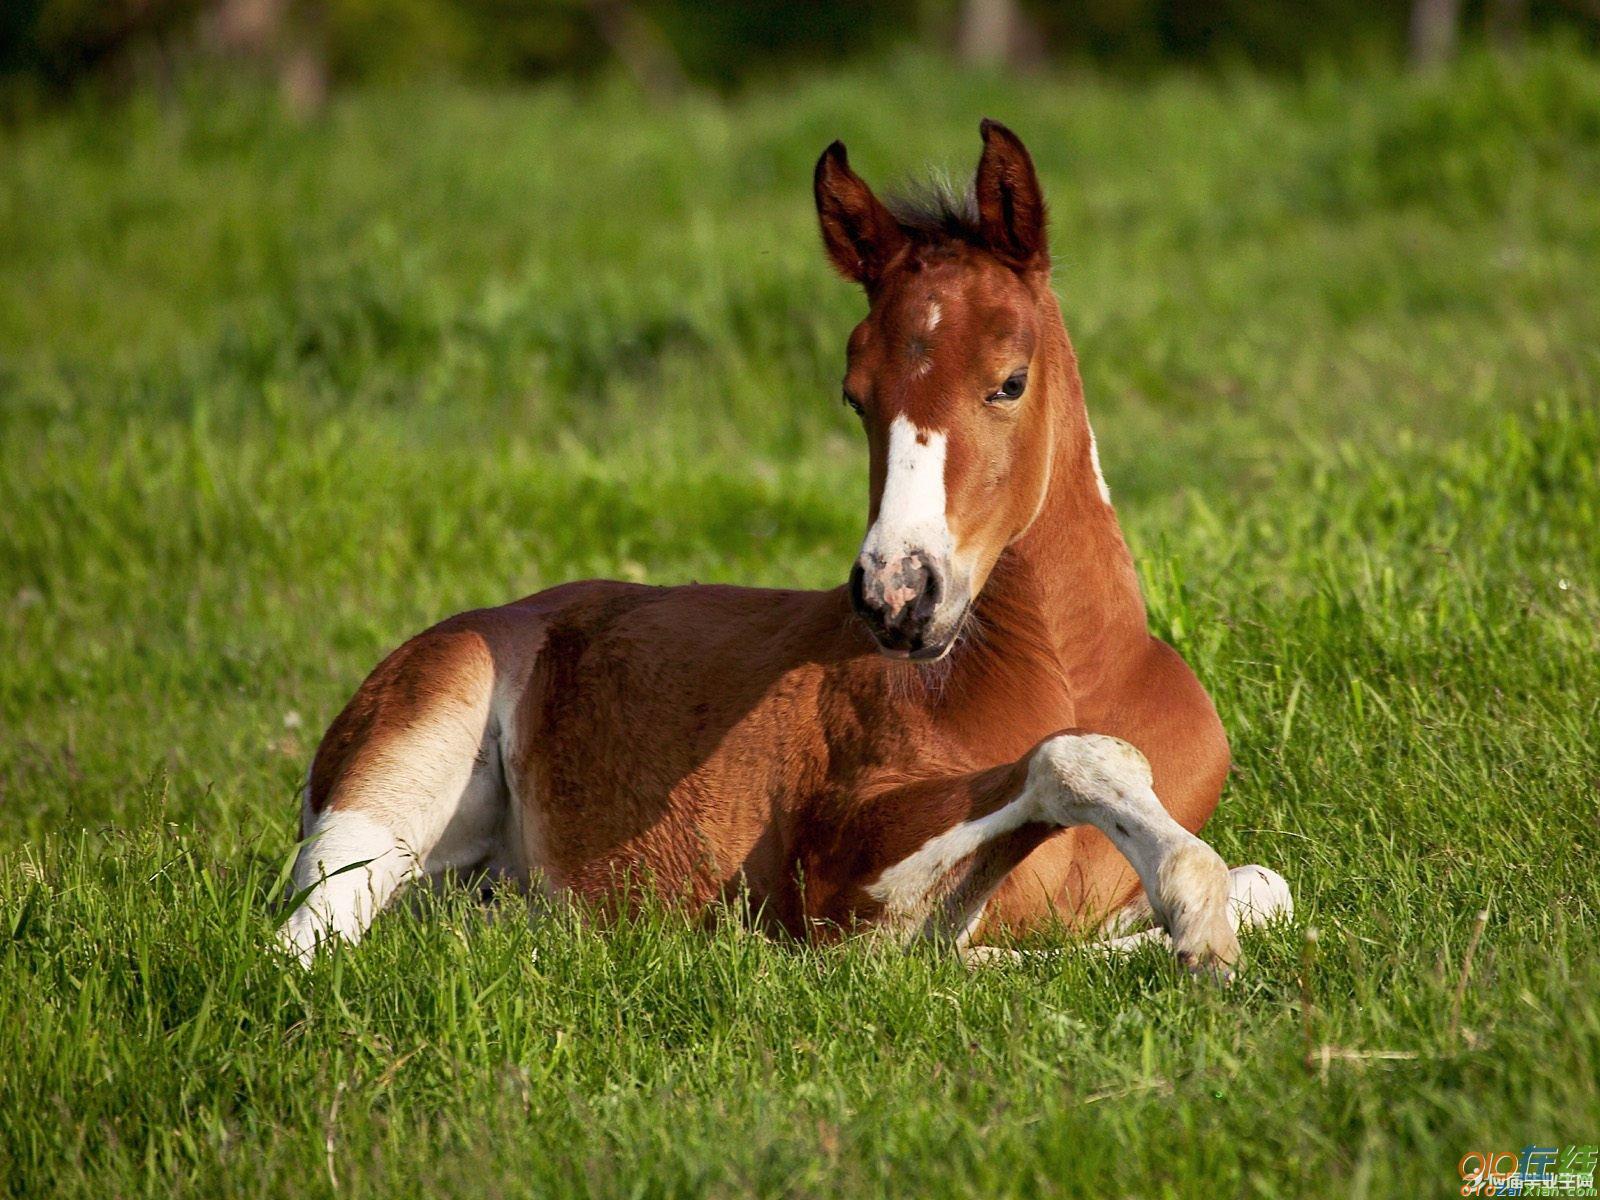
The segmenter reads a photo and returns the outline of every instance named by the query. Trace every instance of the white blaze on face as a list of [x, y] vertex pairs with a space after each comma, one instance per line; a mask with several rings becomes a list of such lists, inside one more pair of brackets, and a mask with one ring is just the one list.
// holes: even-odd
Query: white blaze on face
[[876, 521], [868, 532], [862, 548], [863, 554], [889, 565], [913, 551], [940, 563], [949, 563], [953, 548], [946, 512], [945, 467], [947, 440], [945, 433], [920, 430], [903, 415], [895, 418], [890, 428], [886, 476]]

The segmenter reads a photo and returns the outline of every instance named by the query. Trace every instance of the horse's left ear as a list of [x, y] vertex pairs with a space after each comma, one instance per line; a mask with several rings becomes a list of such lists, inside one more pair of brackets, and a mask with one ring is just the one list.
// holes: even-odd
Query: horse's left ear
[[874, 293], [892, 261], [906, 243], [906, 236], [888, 209], [849, 166], [844, 144], [835, 140], [817, 161], [814, 176], [814, 193], [821, 231], [828, 255], [840, 273]]
[[1045, 204], [1032, 160], [1021, 139], [1005, 126], [986, 117], [979, 126], [985, 146], [977, 169], [975, 188], [980, 225], [988, 250], [1016, 271], [1048, 265]]

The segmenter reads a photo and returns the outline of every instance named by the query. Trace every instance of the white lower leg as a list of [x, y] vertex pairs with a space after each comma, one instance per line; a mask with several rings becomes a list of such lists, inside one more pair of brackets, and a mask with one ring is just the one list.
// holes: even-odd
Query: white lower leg
[[[1292, 917], [1293, 901], [1288, 884], [1279, 874], [1258, 864], [1233, 868], [1229, 873], [1228, 919], [1235, 932], [1264, 925], [1275, 919]], [[1150, 925], [1155, 917], [1146, 898], [1142, 894], [1105, 921], [1102, 931], [1112, 936], [1090, 944], [1096, 951], [1111, 954], [1128, 953], [1154, 941], [1166, 941], [1166, 930]]]
[[1238, 957], [1238, 944], [1229, 916], [1229, 876], [1225, 864], [1209, 846], [1177, 823], [1152, 791], [1149, 765], [1135, 748], [1115, 738], [1098, 735], [1062, 735], [1041, 745], [1030, 767], [1028, 791], [1033, 793], [1047, 818], [1064, 825], [1089, 824], [1103, 831], [1131, 863], [1143, 884], [1153, 918], [1171, 935], [1178, 958], [1192, 968], [1228, 973]]
[[1293, 916], [1294, 906], [1289, 885], [1281, 875], [1265, 867], [1252, 864], [1230, 870], [1229, 915], [1235, 929], [1258, 927], [1276, 919], [1287, 919]]
[[311, 889], [278, 933], [279, 944], [308, 964], [319, 942], [336, 937], [350, 943], [357, 943], [375, 916], [400, 885], [418, 872], [418, 862], [386, 824], [364, 813], [334, 809], [319, 814], [294, 866], [293, 879], [297, 894]]

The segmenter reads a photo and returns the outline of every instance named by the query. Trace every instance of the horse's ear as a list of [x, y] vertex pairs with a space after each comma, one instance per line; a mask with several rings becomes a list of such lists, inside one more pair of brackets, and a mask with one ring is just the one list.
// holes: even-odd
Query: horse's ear
[[894, 217], [849, 166], [844, 145], [836, 140], [822, 153], [814, 172], [814, 192], [821, 231], [827, 254], [843, 276], [873, 290], [907, 239]]
[[986, 118], [979, 124], [984, 146], [977, 170], [975, 188], [980, 227], [989, 251], [1017, 271], [1047, 264], [1046, 210], [1043, 196], [1030, 155], [1019, 137], [1000, 123]]

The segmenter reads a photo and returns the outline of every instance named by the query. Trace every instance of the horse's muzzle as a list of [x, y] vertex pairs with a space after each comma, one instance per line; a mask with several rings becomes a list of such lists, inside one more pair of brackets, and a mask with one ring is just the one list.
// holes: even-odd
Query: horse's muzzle
[[864, 552], [853, 567], [848, 582], [852, 605], [884, 653], [892, 657], [922, 660], [938, 659], [948, 650], [954, 631], [939, 619], [950, 590], [944, 569], [930, 557], [916, 550], [887, 560], [873, 552]]

